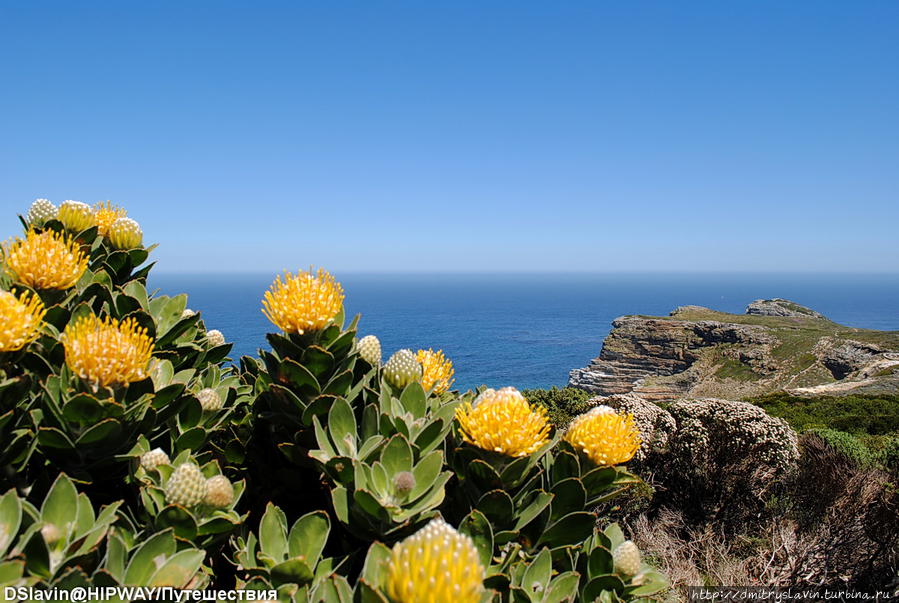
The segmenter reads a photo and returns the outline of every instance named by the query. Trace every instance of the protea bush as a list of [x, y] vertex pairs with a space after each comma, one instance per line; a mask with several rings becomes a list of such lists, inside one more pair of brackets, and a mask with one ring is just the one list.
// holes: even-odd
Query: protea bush
[[265, 591], [257, 598], [317, 602], [621, 601], [652, 598], [667, 585], [620, 529], [593, 511], [640, 481], [624, 467], [642, 444], [633, 416], [604, 407], [575, 418], [566, 430], [555, 427], [542, 407], [530, 404], [514, 387], [461, 392], [452, 389], [457, 368], [442, 350], [405, 348], [384, 353], [376, 335], [357, 336], [358, 316], [346, 320], [343, 286], [323, 268], [284, 272], [260, 296], [260, 309], [274, 326], [266, 348], [232, 366], [225, 334], [204, 324], [202, 313], [187, 309], [187, 296], [165, 296], [148, 292], [149, 253], [140, 224], [117, 204], [36, 201], [22, 220], [26, 231], [3, 245], [0, 284], [0, 484], [0, 584], [48, 587], [119, 585], [237, 588]]

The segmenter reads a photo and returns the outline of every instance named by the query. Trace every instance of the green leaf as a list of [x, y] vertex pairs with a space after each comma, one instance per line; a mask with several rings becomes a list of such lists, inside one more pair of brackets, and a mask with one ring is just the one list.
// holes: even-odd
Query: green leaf
[[544, 544], [552, 548], [560, 546], [580, 544], [591, 535], [596, 521], [596, 514], [581, 511], [569, 514], [548, 526], [538, 540], [538, 546]]
[[48, 448], [60, 450], [70, 451], [75, 449], [75, 445], [63, 432], [56, 428], [50, 427], [40, 427], [38, 433], [38, 441], [41, 446]]
[[356, 456], [356, 433], [357, 427], [355, 417], [352, 408], [348, 402], [342, 398], [337, 398], [333, 403], [328, 414], [328, 428], [331, 439], [337, 449], [342, 455], [352, 457]]
[[561, 603], [569, 601], [573, 601], [576, 599], [580, 576], [577, 572], [569, 571], [559, 575], [552, 581], [548, 590], [544, 596], [543, 603]]
[[576, 478], [570, 478], [557, 483], [552, 487], [551, 492], [554, 496], [552, 503], [550, 519], [554, 521], [570, 513], [583, 510], [586, 504], [586, 491], [580, 480]]
[[276, 561], [286, 559], [288, 552], [286, 516], [281, 509], [269, 502], [260, 524], [259, 533], [260, 546], [262, 551]]
[[426, 414], [427, 398], [425, 393], [420, 383], [414, 382], [405, 387], [400, 397], [400, 401], [404, 408], [416, 418], [422, 417]]
[[492, 522], [501, 525], [507, 525], [514, 516], [514, 504], [510, 496], [503, 490], [497, 489], [485, 493], [478, 501], [475, 508], [482, 513]]
[[54, 525], [64, 534], [70, 522], [75, 522], [77, 516], [78, 494], [74, 485], [66, 475], [60, 474], [54, 482], [41, 507], [41, 519], [44, 523]]
[[63, 407], [63, 416], [69, 421], [81, 425], [90, 424], [94, 424], [112, 414], [119, 416], [124, 412], [124, 408], [119, 404], [112, 402], [103, 403], [92, 395], [82, 393], [74, 396], [67, 401]]
[[330, 522], [327, 515], [324, 511], [316, 511], [305, 515], [298, 519], [290, 530], [288, 540], [289, 554], [291, 558], [301, 557], [305, 559], [310, 567], [314, 567], [322, 552], [327, 541], [330, 529]]
[[391, 555], [391, 550], [383, 544], [379, 542], [374, 542], [369, 549], [364, 564], [360, 578], [373, 585], [380, 586], [386, 582], [386, 567]]
[[587, 493], [588, 499], [592, 499], [600, 494], [611, 486], [618, 475], [618, 471], [613, 467], [600, 467], [587, 472], [582, 478], [583, 485]]
[[21, 525], [22, 513], [21, 503], [14, 490], [10, 490], [0, 498], [0, 559], [4, 558], [7, 550], [12, 543]]
[[389, 517], [388, 513], [373, 494], [366, 490], [358, 489], [353, 494], [353, 499], [359, 507], [372, 517], [378, 520], [384, 521], [388, 521]]
[[599, 544], [598, 543], [590, 553], [588, 561], [588, 577], [592, 579], [594, 577], [605, 574], [609, 574], [613, 572], [613, 558], [610, 550]]
[[306, 368], [289, 358], [280, 362], [279, 369], [278, 381], [283, 384], [288, 384], [316, 395], [322, 393], [320, 386], [312, 373]]
[[148, 586], [154, 587], [161, 586], [170, 586], [178, 588], [186, 586], [198, 571], [205, 557], [205, 552], [201, 550], [189, 549], [178, 552], [166, 561], [155, 573], [150, 580]]
[[328, 394], [340, 396], [345, 396], [352, 385], [353, 379], [353, 374], [351, 370], [346, 370], [332, 378], [322, 390], [322, 394]]
[[603, 530], [603, 534], [609, 539], [609, 549], [614, 550], [619, 545], [625, 541], [626, 537], [620, 527], [617, 523], [612, 523]]
[[303, 354], [302, 360], [302, 364], [308, 368], [313, 375], [322, 376], [331, 372], [334, 366], [335, 359], [333, 355], [329, 352], [317, 345], [312, 345], [307, 348]]
[[578, 457], [570, 451], [557, 449], [552, 462], [552, 476], [553, 482], [560, 482], [568, 478], [575, 477], [580, 477], [580, 470]]
[[272, 567], [270, 571], [273, 579], [277, 585], [286, 584], [292, 584], [305, 585], [312, 582], [314, 575], [312, 570], [305, 560], [299, 559], [289, 559]]
[[155, 518], [155, 524], [158, 529], [163, 529], [172, 528], [178, 537], [185, 540], [191, 540], [196, 537], [198, 530], [197, 522], [191, 513], [182, 507], [175, 505], [169, 505], [162, 510]]
[[524, 509], [519, 512], [515, 524], [515, 529], [520, 530], [526, 526], [538, 516], [551, 502], [553, 498], [552, 494], [547, 493], [543, 491], [538, 491], [532, 500], [526, 505]]
[[140, 545], [131, 559], [125, 572], [124, 584], [131, 585], [146, 585], [150, 578], [162, 565], [161, 560], [166, 558], [175, 552], [176, 545], [172, 530], [166, 530], [153, 535]]
[[468, 535], [472, 540], [477, 549], [481, 563], [485, 568], [490, 566], [493, 554], [493, 533], [491, 524], [484, 514], [477, 510], [473, 510], [464, 518], [459, 527], [459, 532]]
[[433, 451], [421, 460], [414, 468], [412, 472], [415, 479], [415, 486], [409, 494], [408, 500], [414, 500], [427, 491], [435, 482], [443, 466], [443, 451]]
[[413, 459], [412, 450], [407, 439], [404, 436], [397, 434], [390, 439], [382, 451], [381, 457], [381, 461], [390, 476], [394, 476], [398, 473], [404, 471], [411, 471], [413, 467]]
[[583, 594], [583, 600], [588, 601], [593, 601], [600, 597], [605, 592], [614, 592], [620, 594], [624, 592], [625, 585], [618, 576], [612, 575], [602, 575], [590, 580], [584, 589]]
[[109, 418], [94, 425], [83, 433], [78, 439], [76, 443], [77, 446], [94, 446], [100, 444], [107, 444], [109, 441], [118, 439], [122, 433], [122, 425], [117, 419]]
[[545, 591], [549, 583], [552, 571], [552, 559], [549, 549], [543, 548], [540, 552], [528, 566], [523, 576], [521, 585], [527, 592], [532, 594], [541, 593]]
[[336, 486], [331, 492], [332, 503], [338, 520], [345, 524], [349, 524], [349, 503], [348, 492], [346, 488], [342, 486]]

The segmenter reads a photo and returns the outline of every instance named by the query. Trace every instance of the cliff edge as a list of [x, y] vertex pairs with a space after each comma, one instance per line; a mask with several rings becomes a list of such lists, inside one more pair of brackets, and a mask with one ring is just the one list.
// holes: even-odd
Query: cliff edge
[[601, 395], [636, 393], [650, 400], [671, 400], [684, 397], [711, 396], [735, 399], [783, 390], [800, 395], [822, 395], [899, 393], [899, 331], [880, 331], [851, 328], [831, 321], [818, 312], [784, 299], [752, 301], [744, 314], [729, 314], [698, 306], [681, 306], [666, 317], [626, 316], [614, 319], [612, 330], [603, 343], [600, 354], [587, 367], [570, 371], [569, 385]]

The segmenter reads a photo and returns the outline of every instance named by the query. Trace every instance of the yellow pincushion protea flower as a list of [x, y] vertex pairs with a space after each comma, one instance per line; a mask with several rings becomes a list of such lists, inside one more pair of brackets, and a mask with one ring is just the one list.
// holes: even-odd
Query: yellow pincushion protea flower
[[506, 387], [498, 390], [489, 389], [484, 392], [473, 403], [467, 403], [457, 409], [455, 415], [459, 423], [463, 439], [467, 442], [483, 449], [514, 457], [527, 456], [540, 448], [547, 442], [550, 428], [545, 411], [542, 407], [532, 407], [526, 399], [513, 387]]
[[74, 286], [87, 268], [88, 259], [77, 242], [60, 233], [48, 230], [38, 233], [29, 229], [24, 240], [17, 238], [3, 246], [3, 253], [6, 270], [15, 281], [37, 290], [46, 290], [50, 289], [63, 290]]
[[66, 364], [74, 374], [91, 383], [94, 388], [128, 384], [146, 378], [154, 345], [145, 328], [139, 326], [132, 317], [121, 321], [108, 317], [101, 319], [93, 315], [80, 318], [67, 326], [61, 339], [64, 345]]
[[582, 452], [594, 463], [599, 466], [611, 466], [627, 462], [636, 454], [642, 442], [632, 414], [620, 414], [610, 407], [598, 406], [572, 420], [564, 436], [565, 440], [574, 448]]
[[478, 603], [483, 593], [482, 584], [485, 574], [476, 549], [470, 537], [459, 533], [442, 519], [434, 519], [413, 535], [394, 545], [388, 562], [386, 590], [388, 596], [393, 603]]
[[78, 233], [97, 224], [93, 209], [88, 205], [82, 202], [69, 200], [62, 203], [59, 207], [57, 213], [57, 219], [64, 225], [67, 230]]
[[104, 203], [101, 202], [94, 205], [94, 215], [96, 223], [98, 227], [98, 232], [100, 236], [106, 236], [110, 228], [115, 221], [120, 218], [126, 217], [127, 213], [125, 209], [118, 206], [113, 206], [109, 200]]
[[314, 275], [311, 269], [295, 275], [287, 271], [282, 279], [279, 275], [264, 296], [263, 303], [263, 312], [268, 319], [286, 333], [295, 333], [302, 334], [308, 331], [317, 331], [325, 328], [341, 310], [344, 297], [342, 286], [326, 271], [320, 268]]
[[421, 383], [425, 390], [431, 390], [434, 394], [439, 394], [447, 391], [453, 382], [452, 378], [454, 374], [453, 363], [445, 357], [442, 349], [435, 352], [431, 349], [426, 350], [418, 350], [416, 357], [417, 361], [421, 364], [423, 369]]
[[29, 292], [23, 292], [18, 298], [12, 293], [5, 291], [0, 291], [0, 352], [10, 352], [17, 351], [33, 341], [39, 336], [43, 318], [46, 312], [45, 306], [39, 297]]

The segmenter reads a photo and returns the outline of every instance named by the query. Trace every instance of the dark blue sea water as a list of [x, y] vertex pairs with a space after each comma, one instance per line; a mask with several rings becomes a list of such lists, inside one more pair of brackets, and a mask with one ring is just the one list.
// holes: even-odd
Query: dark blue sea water
[[[569, 369], [585, 366], [597, 354], [614, 318], [626, 314], [664, 315], [679, 305], [696, 304], [730, 312], [743, 312], [747, 304], [757, 298], [784, 297], [810, 307], [845, 325], [883, 330], [899, 330], [899, 275], [617, 274], [507, 274], [501, 275], [337, 274], [346, 291], [347, 315], [362, 313], [359, 335], [376, 334], [382, 342], [385, 359], [399, 347], [443, 349], [456, 365], [456, 387], [466, 389], [483, 383], [493, 387], [512, 385], [521, 388], [565, 385]], [[274, 328], [262, 314], [260, 300], [274, 275], [154, 275], [149, 285], [167, 294], [189, 293], [189, 307], [201, 312], [208, 328], [220, 329], [235, 345], [232, 358], [253, 354], [266, 343], [263, 335]]]

